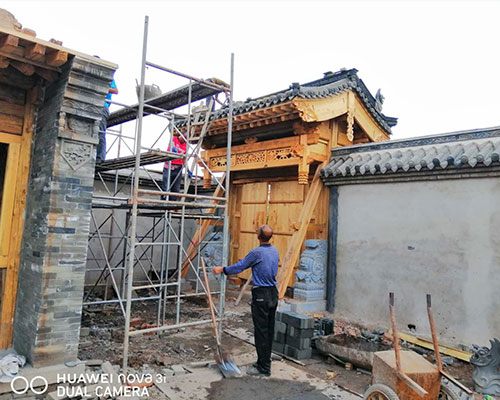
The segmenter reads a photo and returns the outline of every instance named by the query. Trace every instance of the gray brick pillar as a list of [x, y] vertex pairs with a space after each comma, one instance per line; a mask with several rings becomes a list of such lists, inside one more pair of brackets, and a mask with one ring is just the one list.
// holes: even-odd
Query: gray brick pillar
[[20, 259], [18, 293], [14, 326], [14, 349], [26, 356], [31, 364], [37, 367], [75, 360], [77, 356], [81, 315], [94, 174], [96, 145], [98, 141], [98, 125], [105, 98], [114, 70], [76, 56], [65, 64], [58, 80], [48, 85], [38, 107], [31, 159], [23, 240]]

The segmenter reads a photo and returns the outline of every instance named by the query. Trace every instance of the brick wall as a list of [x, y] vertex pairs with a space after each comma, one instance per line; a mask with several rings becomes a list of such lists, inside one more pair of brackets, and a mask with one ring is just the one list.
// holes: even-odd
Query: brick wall
[[20, 353], [25, 355], [34, 366], [45, 366], [73, 360], [77, 357], [86, 258], [94, 175], [95, 149], [98, 139], [98, 125], [104, 101], [114, 70], [76, 57], [64, 65], [60, 78], [46, 88], [42, 101], [38, 107], [31, 162], [31, 169], [28, 187], [24, 233], [20, 261], [18, 295], [14, 325], [14, 348]]

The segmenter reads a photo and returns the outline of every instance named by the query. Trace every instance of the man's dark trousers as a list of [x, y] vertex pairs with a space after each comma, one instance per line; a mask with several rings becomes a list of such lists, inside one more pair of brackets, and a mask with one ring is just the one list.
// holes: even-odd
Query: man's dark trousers
[[[167, 167], [164, 167], [163, 174], [162, 187], [162, 191], [167, 191], [179, 193], [180, 191], [182, 176], [182, 165], [173, 165], [170, 171], [170, 187], [168, 191], [167, 189], [168, 175], [169, 171]], [[169, 201], [177, 201], [179, 197], [175, 196], [169, 196]], [[165, 200], [166, 196], [161, 196], [161, 200]]]
[[252, 306], [251, 306], [254, 329], [255, 345], [258, 357], [257, 363], [259, 372], [267, 373], [271, 373], [271, 358], [275, 321], [275, 317], [278, 301], [278, 292], [276, 286], [270, 287], [256, 287], [252, 289]]

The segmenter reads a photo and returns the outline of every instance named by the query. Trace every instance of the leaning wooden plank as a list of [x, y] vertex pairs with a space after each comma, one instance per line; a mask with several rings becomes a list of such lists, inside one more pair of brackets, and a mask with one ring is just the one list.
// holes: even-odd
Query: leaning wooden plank
[[298, 261], [303, 242], [306, 236], [308, 227], [323, 186], [319, 173], [321, 169], [327, 165], [328, 161], [326, 161], [317, 168], [312, 182], [308, 192], [297, 223], [298, 227], [297, 231], [294, 232], [290, 241], [280, 270], [278, 274], [278, 281], [279, 297], [283, 298], [288, 284], [293, 274], [295, 266]]
[[[186, 252], [187, 256], [185, 256], [182, 267], [182, 277], [185, 277], [189, 269], [190, 261], [196, 257], [197, 253], [198, 245], [204, 238], [206, 234], [208, 229], [212, 223], [211, 219], [207, 219], [202, 222], [193, 236], [193, 238]], [[218, 185], [214, 193], [213, 197], [222, 197], [224, 194], [224, 190]], [[215, 209], [211, 209], [207, 210], [208, 214], [215, 212]], [[223, 182], [225, 181], [225, 174], [221, 177], [220, 181]], [[211, 201], [216, 205], [218, 202]]]
[[[440, 353], [451, 356], [464, 361], [469, 362], [472, 355], [471, 353], [440, 344], [439, 345], [439, 349]], [[408, 334], [403, 333], [399, 333], [400, 339], [419, 346], [425, 348], [433, 350], [434, 348], [432, 342], [428, 340], [423, 338], [419, 338]], [[390, 331], [389, 334], [393, 334]]]
[[248, 287], [252, 280], [252, 279], [250, 276], [249, 279], [247, 279], [240, 292], [236, 300], [235, 305], [236, 306], [238, 306], [242, 298], [244, 293]]

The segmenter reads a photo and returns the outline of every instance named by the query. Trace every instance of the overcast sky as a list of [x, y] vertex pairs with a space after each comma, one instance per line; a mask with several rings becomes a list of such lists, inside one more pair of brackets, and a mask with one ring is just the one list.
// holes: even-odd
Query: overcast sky
[[[61, 39], [64, 46], [109, 60], [120, 65], [115, 77], [121, 92], [115, 100], [126, 103], [136, 102], [135, 79], [139, 77], [144, 15], [150, 16], [148, 60], [203, 78], [216, 77], [229, 81], [230, 52], [235, 52], [235, 100], [242, 100], [287, 88], [293, 82], [303, 83], [319, 78], [327, 71], [335, 71], [343, 67], [358, 69], [360, 76], [373, 94], [381, 87], [385, 97], [384, 114], [400, 118], [394, 130], [393, 139], [500, 125], [500, 50], [500, 1], [369, 1], [190, 1], [69, 1], [16, 1], [0, 1], [0, 6], [12, 12], [24, 26], [35, 30], [41, 39]], [[152, 72], [147, 74], [149, 83], [156, 83], [165, 91], [173, 89], [180, 82], [167, 79], [167, 75]]]

